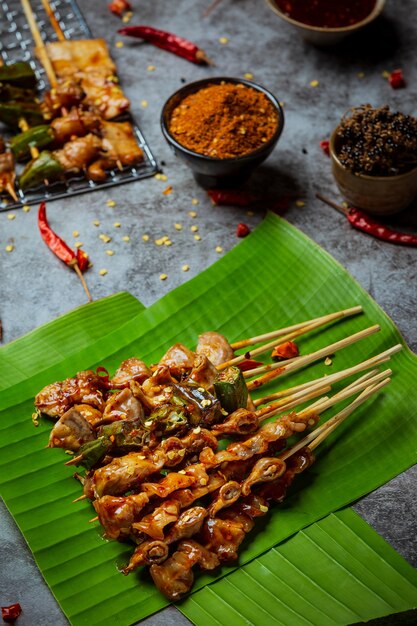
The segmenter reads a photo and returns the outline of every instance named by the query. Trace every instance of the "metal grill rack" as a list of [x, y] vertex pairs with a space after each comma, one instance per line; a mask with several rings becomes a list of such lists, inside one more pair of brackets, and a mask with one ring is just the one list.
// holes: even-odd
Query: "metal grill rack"
[[[23, 192], [16, 183], [16, 192], [19, 199], [17, 203], [6, 197], [0, 197], [0, 211], [18, 208], [26, 204], [36, 204], [43, 200], [51, 200], [89, 192], [137, 180], [151, 176], [157, 172], [159, 168], [141, 130], [130, 114], [123, 119], [129, 119], [133, 126], [137, 141], [144, 154], [144, 161], [136, 166], [108, 171], [106, 180], [98, 183], [87, 179], [80, 175], [69, 177], [63, 182], [56, 182]], [[41, 93], [48, 88], [44, 69], [35, 56], [34, 51], [34, 42], [22, 8], [18, 0], [0, 0], [0, 57], [5, 64], [21, 61], [29, 62], [35, 72], [38, 82], [38, 88]], [[75, 0], [51, 0], [50, 5], [67, 39], [91, 38], [92, 34]], [[39, 0], [32, 0], [31, 4], [39, 30], [44, 41], [50, 42], [58, 39]]]

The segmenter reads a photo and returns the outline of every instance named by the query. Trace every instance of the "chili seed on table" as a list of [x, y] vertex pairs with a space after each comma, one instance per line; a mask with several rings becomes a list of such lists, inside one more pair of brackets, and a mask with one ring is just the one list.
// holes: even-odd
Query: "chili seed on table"
[[116, 202], [114, 200], [109, 199], [106, 203], [108, 207], [114, 207], [116, 206]]
[[109, 256], [113, 256], [114, 255], [114, 251], [112, 250], [106, 250], [106, 254]]
[[149, 103], [148, 102], [147, 100], [141, 100], [141, 104], [142, 108], [147, 108]]
[[130, 241], [130, 237], [126, 235], [122, 237], [122, 239], [124, 242], [128, 242]]
[[183, 272], [185, 272], [189, 271], [190, 267], [189, 269], [189, 265], [186, 264], [181, 267], [183, 268], [181, 268]]
[[143, 236], [142, 234], [142, 239], [144, 242], [148, 242], [150, 238], [149, 235], [145, 234]]
[[148, 65], [147, 70], [150, 72], [152, 72], [156, 70], [156, 67], [153, 65]]
[[77, 248], [81, 248], [84, 244], [82, 242], [78, 241], [77, 240], [74, 244], [74, 247]]
[[121, 223], [119, 222], [114, 222], [113, 225], [115, 228], [119, 228], [121, 227]]
[[196, 241], [200, 241], [201, 240], [201, 236], [199, 235], [194, 235], [194, 238]]
[[22, 206], [22, 208], [25, 213], [30, 212], [31, 208], [29, 205], [26, 204]]
[[100, 221], [98, 220], [94, 220], [92, 223], [93, 225], [97, 227], [100, 226]]
[[318, 86], [319, 85], [319, 81], [315, 79], [315, 80], [310, 81], [310, 86], [314, 88]]
[[215, 249], [216, 252], [219, 253], [223, 252], [223, 248], [221, 246], [217, 246]]
[[99, 239], [103, 241], [105, 243], [109, 243], [111, 241], [111, 237], [105, 234], [100, 234], [99, 237]]
[[295, 205], [300, 208], [304, 207], [306, 203], [304, 202], [306, 201], [300, 200], [296, 200]]
[[198, 232], [198, 226], [194, 225], [192, 225], [190, 229], [192, 233], [193, 232]]
[[226, 37], [220, 37], [218, 41], [219, 41], [219, 43], [224, 45], [228, 43], [229, 41], [230, 40]]
[[177, 231], [181, 231], [183, 227], [182, 226], [180, 223], [175, 223], [174, 226]]
[[16, 214], [12, 213], [10, 213], [7, 215], [7, 219], [11, 221], [15, 219], [16, 218]]
[[168, 278], [167, 274], [160, 274], [159, 278], [160, 278], [161, 281], [163, 281], [167, 279]]
[[101, 276], [105, 276], [108, 272], [108, 270], [104, 268], [99, 270], [99, 275]]
[[244, 74], [244, 78], [249, 80], [252, 79], [253, 79], [253, 74], [249, 72], [247, 72]]
[[75, 230], [74, 230], [72, 234], [73, 236], [73, 237], [77, 238], [79, 235], [79, 231]]
[[197, 198], [193, 198], [191, 201], [192, 206], [193, 205], [197, 205], [199, 204], [199, 200]]
[[12, 252], [14, 249], [14, 245], [12, 244], [10, 244], [6, 246], [5, 249], [6, 252]]
[[198, 215], [196, 211], [189, 211], [188, 213], [189, 217], [194, 218], [196, 218]]
[[125, 44], [121, 41], [117, 41], [115, 44], [116, 47], [118, 48], [122, 48], [124, 45]]

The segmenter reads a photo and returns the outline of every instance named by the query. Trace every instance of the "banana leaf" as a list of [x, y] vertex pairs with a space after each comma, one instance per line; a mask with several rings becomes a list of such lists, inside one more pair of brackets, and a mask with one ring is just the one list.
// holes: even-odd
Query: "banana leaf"
[[[0, 349], [0, 391], [27, 378], [40, 371], [43, 361], [50, 367], [74, 353], [89, 343], [98, 339], [142, 311], [144, 307], [138, 300], [128, 293], [119, 293], [82, 306], [9, 343]], [[47, 354], [47, 360], [43, 359], [43, 354]]]
[[[164, 606], [166, 602], [153, 587], [145, 571], [124, 578], [114, 567], [127, 561], [131, 550], [130, 546], [103, 541], [99, 529], [87, 524], [94, 511], [86, 502], [70, 503], [80, 492], [78, 484], [71, 479], [71, 471], [63, 465], [63, 451], [43, 449], [51, 426], [43, 421], [36, 431], [31, 422], [33, 396], [43, 385], [88, 367], [103, 365], [112, 372], [123, 358], [135, 355], [154, 363], [173, 342], [182, 341], [192, 346], [199, 332], [215, 328], [226, 334], [231, 341], [358, 304], [364, 306], [364, 315], [348, 319], [305, 337], [298, 343], [303, 353], [323, 346], [374, 323], [381, 323], [381, 332], [336, 354], [330, 367], [321, 362], [287, 379], [279, 379], [268, 386], [268, 392], [350, 366], [402, 340], [391, 321], [340, 265], [315, 244], [283, 220], [270, 215], [259, 228], [216, 264], [136, 317], [56, 364], [49, 366], [47, 354], [39, 354], [40, 371], [0, 393], [0, 486], [3, 497], [31, 547], [40, 569], [72, 624], [129, 624]], [[316, 464], [302, 477], [285, 503], [259, 524], [242, 551], [240, 563], [245, 564], [293, 534], [381, 485], [414, 463], [417, 428], [417, 391], [414, 384], [417, 368], [417, 359], [406, 347], [392, 361], [394, 376], [389, 388], [360, 409], [321, 446]], [[196, 589], [214, 580], [215, 576], [202, 576], [196, 582]], [[234, 568], [222, 568], [216, 577], [230, 573]]]
[[417, 606], [417, 571], [411, 566], [365, 522], [350, 508], [329, 515], [222, 579], [193, 594], [179, 605], [181, 612], [197, 626], [210, 625], [246, 626], [250, 624], [273, 624], [277, 626], [343, 626], [395, 614], [390, 624], [414, 624], [417, 616], [414, 610]]

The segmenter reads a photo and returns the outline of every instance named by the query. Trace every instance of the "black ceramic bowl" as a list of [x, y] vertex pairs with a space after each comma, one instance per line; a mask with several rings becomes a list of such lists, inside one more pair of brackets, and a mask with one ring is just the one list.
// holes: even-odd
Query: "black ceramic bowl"
[[[250, 81], [238, 78], [222, 77], [215, 77], [201, 80], [186, 85], [173, 94], [166, 102], [162, 110], [161, 119], [162, 131], [166, 140], [176, 155], [190, 167], [197, 182], [206, 189], [215, 188], [237, 187], [245, 182], [255, 168], [267, 158], [274, 148], [281, 134], [284, 124], [284, 117], [282, 109], [277, 99], [267, 90], [263, 87]], [[267, 96], [277, 112], [278, 122], [276, 131], [271, 139], [259, 148], [250, 153], [240, 157], [219, 159], [203, 155], [188, 149], [175, 140], [169, 130], [169, 123], [173, 109], [187, 96], [213, 84], [218, 84], [222, 82], [245, 85], [263, 93]]]

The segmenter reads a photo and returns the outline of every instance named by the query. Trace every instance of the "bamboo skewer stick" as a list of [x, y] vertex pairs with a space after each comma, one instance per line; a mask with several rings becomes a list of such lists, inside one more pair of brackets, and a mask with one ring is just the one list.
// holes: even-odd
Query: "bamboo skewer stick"
[[301, 384], [295, 387], [277, 392], [253, 401], [255, 406], [256, 407], [260, 405], [268, 403], [273, 400], [288, 396], [292, 393], [295, 393], [309, 387], [312, 387], [320, 382], [331, 385], [367, 369], [375, 367], [390, 360], [391, 356], [402, 349], [402, 344], [398, 344], [383, 352], [354, 366], [345, 369], [333, 374], [327, 375], [318, 379]]
[[262, 420], [278, 412], [282, 412], [315, 398], [332, 390], [330, 385], [325, 386], [321, 384], [314, 388], [308, 388], [290, 396], [288, 396], [277, 402], [266, 406], [256, 411], [257, 416]]
[[86, 282], [84, 276], [81, 271], [79, 266], [77, 262], [72, 266], [75, 271], [77, 275], [80, 280], [86, 294], [89, 302], [93, 302], [93, 299], [90, 292]]
[[52, 26], [56, 34], [59, 41], [65, 41], [66, 38], [62, 30], [53, 10], [50, 5], [49, 0], [42, 0], [43, 7], [48, 16]]
[[20, 0], [27, 19], [36, 47], [37, 54], [46, 72], [51, 87], [56, 87], [58, 83], [56, 75], [51, 62], [48, 56], [44, 41], [43, 40], [37, 25], [29, 0]]
[[353, 307], [333, 313], [292, 325], [288, 327], [266, 333], [246, 339], [232, 343], [231, 346], [233, 350], [236, 350], [279, 337], [286, 334], [317, 322], [327, 323], [339, 319], [359, 313], [363, 311], [362, 306], [358, 305]]
[[247, 385], [248, 389], [252, 390], [257, 388], [268, 382], [274, 378], [284, 373], [295, 371], [321, 358], [326, 357], [380, 330], [380, 325], [374, 325], [347, 337], [341, 340], [307, 355], [297, 357], [295, 361], [290, 363], [285, 361], [278, 363], [257, 368], [252, 371], [252, 375], [263, 374], [262, 376], [251, 381]]
[[386, 378], [377, 384], [368, 385], [362, 393], [351, 403], [324, 424], [310, 433], [291, 448], [283, 452], [279, 457], [284, 460], [288, 458], [293, 454], [302, 448], [307, 446], [312, 450], [316, 447], [339, 425], [358, 407], [390, 382], [390, 378]]
[[310, 414], [319, 415], [329, 408], [338, 403], [365, 389], [371, 384], [374, 384], [391, 375], [392, 371], [388, 369], [364, 381], [362, 376], [362, 382], [356, 381], [356, 383], [350, 385], [326, 400], [317, 405], [313, 410], [309, 407], [298, 413], [298, 417], [307, 418]]

